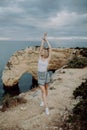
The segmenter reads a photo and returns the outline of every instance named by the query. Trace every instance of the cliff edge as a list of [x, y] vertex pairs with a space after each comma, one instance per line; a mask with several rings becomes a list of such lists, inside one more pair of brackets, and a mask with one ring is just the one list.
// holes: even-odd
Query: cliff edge
[[[29, 48], [27, 47], [26, 49], [17, 51], [12, 55], [6, 65], [4, 70], [2, 74], [2, 80], [4, 85], [8, 87], [15, 86], [18, 82], [21, 77], [24, 73], [30, 73], [33, 77], [33, 78], [37, 80], [37, 68], [39, 51], [39, 47], [29, 47]], [[72, 49], [65, 49], [57, 48], [53, 48], [52, 51], [52, 57], [49, 64], [48, 69], [49, 70], [55, 71], [56, 70], [64, 65], [66, 65], [68, 61], [71, 57]]]
[[[21, 104], [9, 109], [8, 110], [4, 112], [0, 112], [0, 129], [3, 130], [50, 130], [57, 129], [62, 130], [64, 129], [54, 126], [53, 124], [54, 120], [57, 123], [61, 121], [60, 116], [65, 116], [65, 109], [71, 110], [73, 106], [76, 102], [75, 100], [72, 100], [72, 96], [73, 90], [77, 87], [83, 82], [87, 79], [87, 67], [83, 68], [85, 69], [68, 69], [58, 70], [53, 74], [51, 82], [49, 85], [48, 96], [48, 102], [50, 113], [49, 117], [45, 114], [44, 107], [40, 107], [41, 93], [40, 89], [38, 88], [34, 91], [30, 91], [20, 95], [23, 97], [27, 100], [27, 103]], [[61, 124], [60, 125], [61, 127]]]

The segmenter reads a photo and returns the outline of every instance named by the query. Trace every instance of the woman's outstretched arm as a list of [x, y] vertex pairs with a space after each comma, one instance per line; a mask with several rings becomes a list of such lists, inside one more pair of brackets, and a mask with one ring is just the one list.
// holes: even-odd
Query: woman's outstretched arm
[[40, 56], [41, 54], [41, 53], [44, 47], [44, 40], [42, 39], [40, 48], [39, 53]]
[[48, 59], [50, 60], [52, 51], [52, 49], [51, 45], [47, 39], [45, 39], [46, 43], [48, 44], [49, 50], [49, 55]]
[[45, 38], [46, 40], [47, 33], [45, 32], [41, 42], [40, 50], [40, 54], [43, 49], [44, 47], [44, 43], [46, 42]]

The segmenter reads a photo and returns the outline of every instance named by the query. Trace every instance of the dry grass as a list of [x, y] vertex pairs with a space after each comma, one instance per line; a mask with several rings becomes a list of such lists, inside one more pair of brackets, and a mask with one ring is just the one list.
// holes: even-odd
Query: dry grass
[[23, 98], [25, 97], [14, 96], [16, 97], [10, 97], [7, 95], [8, 96], [4, 98], [6, 99], [4, 99], [2, 104], [3, 106], [1, 110], [3, 112], [4, 112], [10, 108], [12, 108], [20, 104], [27, 103], [27, 100]]

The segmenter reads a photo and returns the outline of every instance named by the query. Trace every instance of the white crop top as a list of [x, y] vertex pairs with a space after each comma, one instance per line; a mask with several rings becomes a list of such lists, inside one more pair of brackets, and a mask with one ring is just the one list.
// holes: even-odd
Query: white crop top
[[48, 60], [47, 59], [43, 61], [41, 58], [41, 56], [38, 61], [38, 71], [41, 72], [47, 71], [48, 64]]

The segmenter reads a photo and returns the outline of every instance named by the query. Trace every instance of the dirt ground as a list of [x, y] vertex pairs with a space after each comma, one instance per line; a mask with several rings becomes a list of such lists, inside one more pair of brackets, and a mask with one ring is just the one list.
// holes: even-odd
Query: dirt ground
[[[72, 96], [73, 90], [77, 87], [83, 82], [87, 79], [87, 67], [83, 69], [64, 69], [59, 72], [57, 71], [53, 74], [51, 83], [49, 84], [49, 88], [48, 92], [49, 92], [47, 100], [49, 105], [50, 115], [46, 115], [45, 113], [45, 109], [44, 107], [40, 107], [41, 93], [40, 89], [38, 87], [37, 89], [33, 91], [29, 91], [25, 93], [21, 94], [26, 100], [27, 98], [27, 103], [25, 104], [21, 104], [4, 112], [0, 112], [0, 130], [49, 130], [56, 130], [55, 126], [49, 126], [48, 124], [53, 121], [54, 121], [55, 116], [58, 115], [63, 114], [65, 109], [68, 108], [69, 110], [72, 109], [73, 105], [75, 102], [76, 101], [72, 100]], [[57, 119], [58, 121], [58, 118]]]

